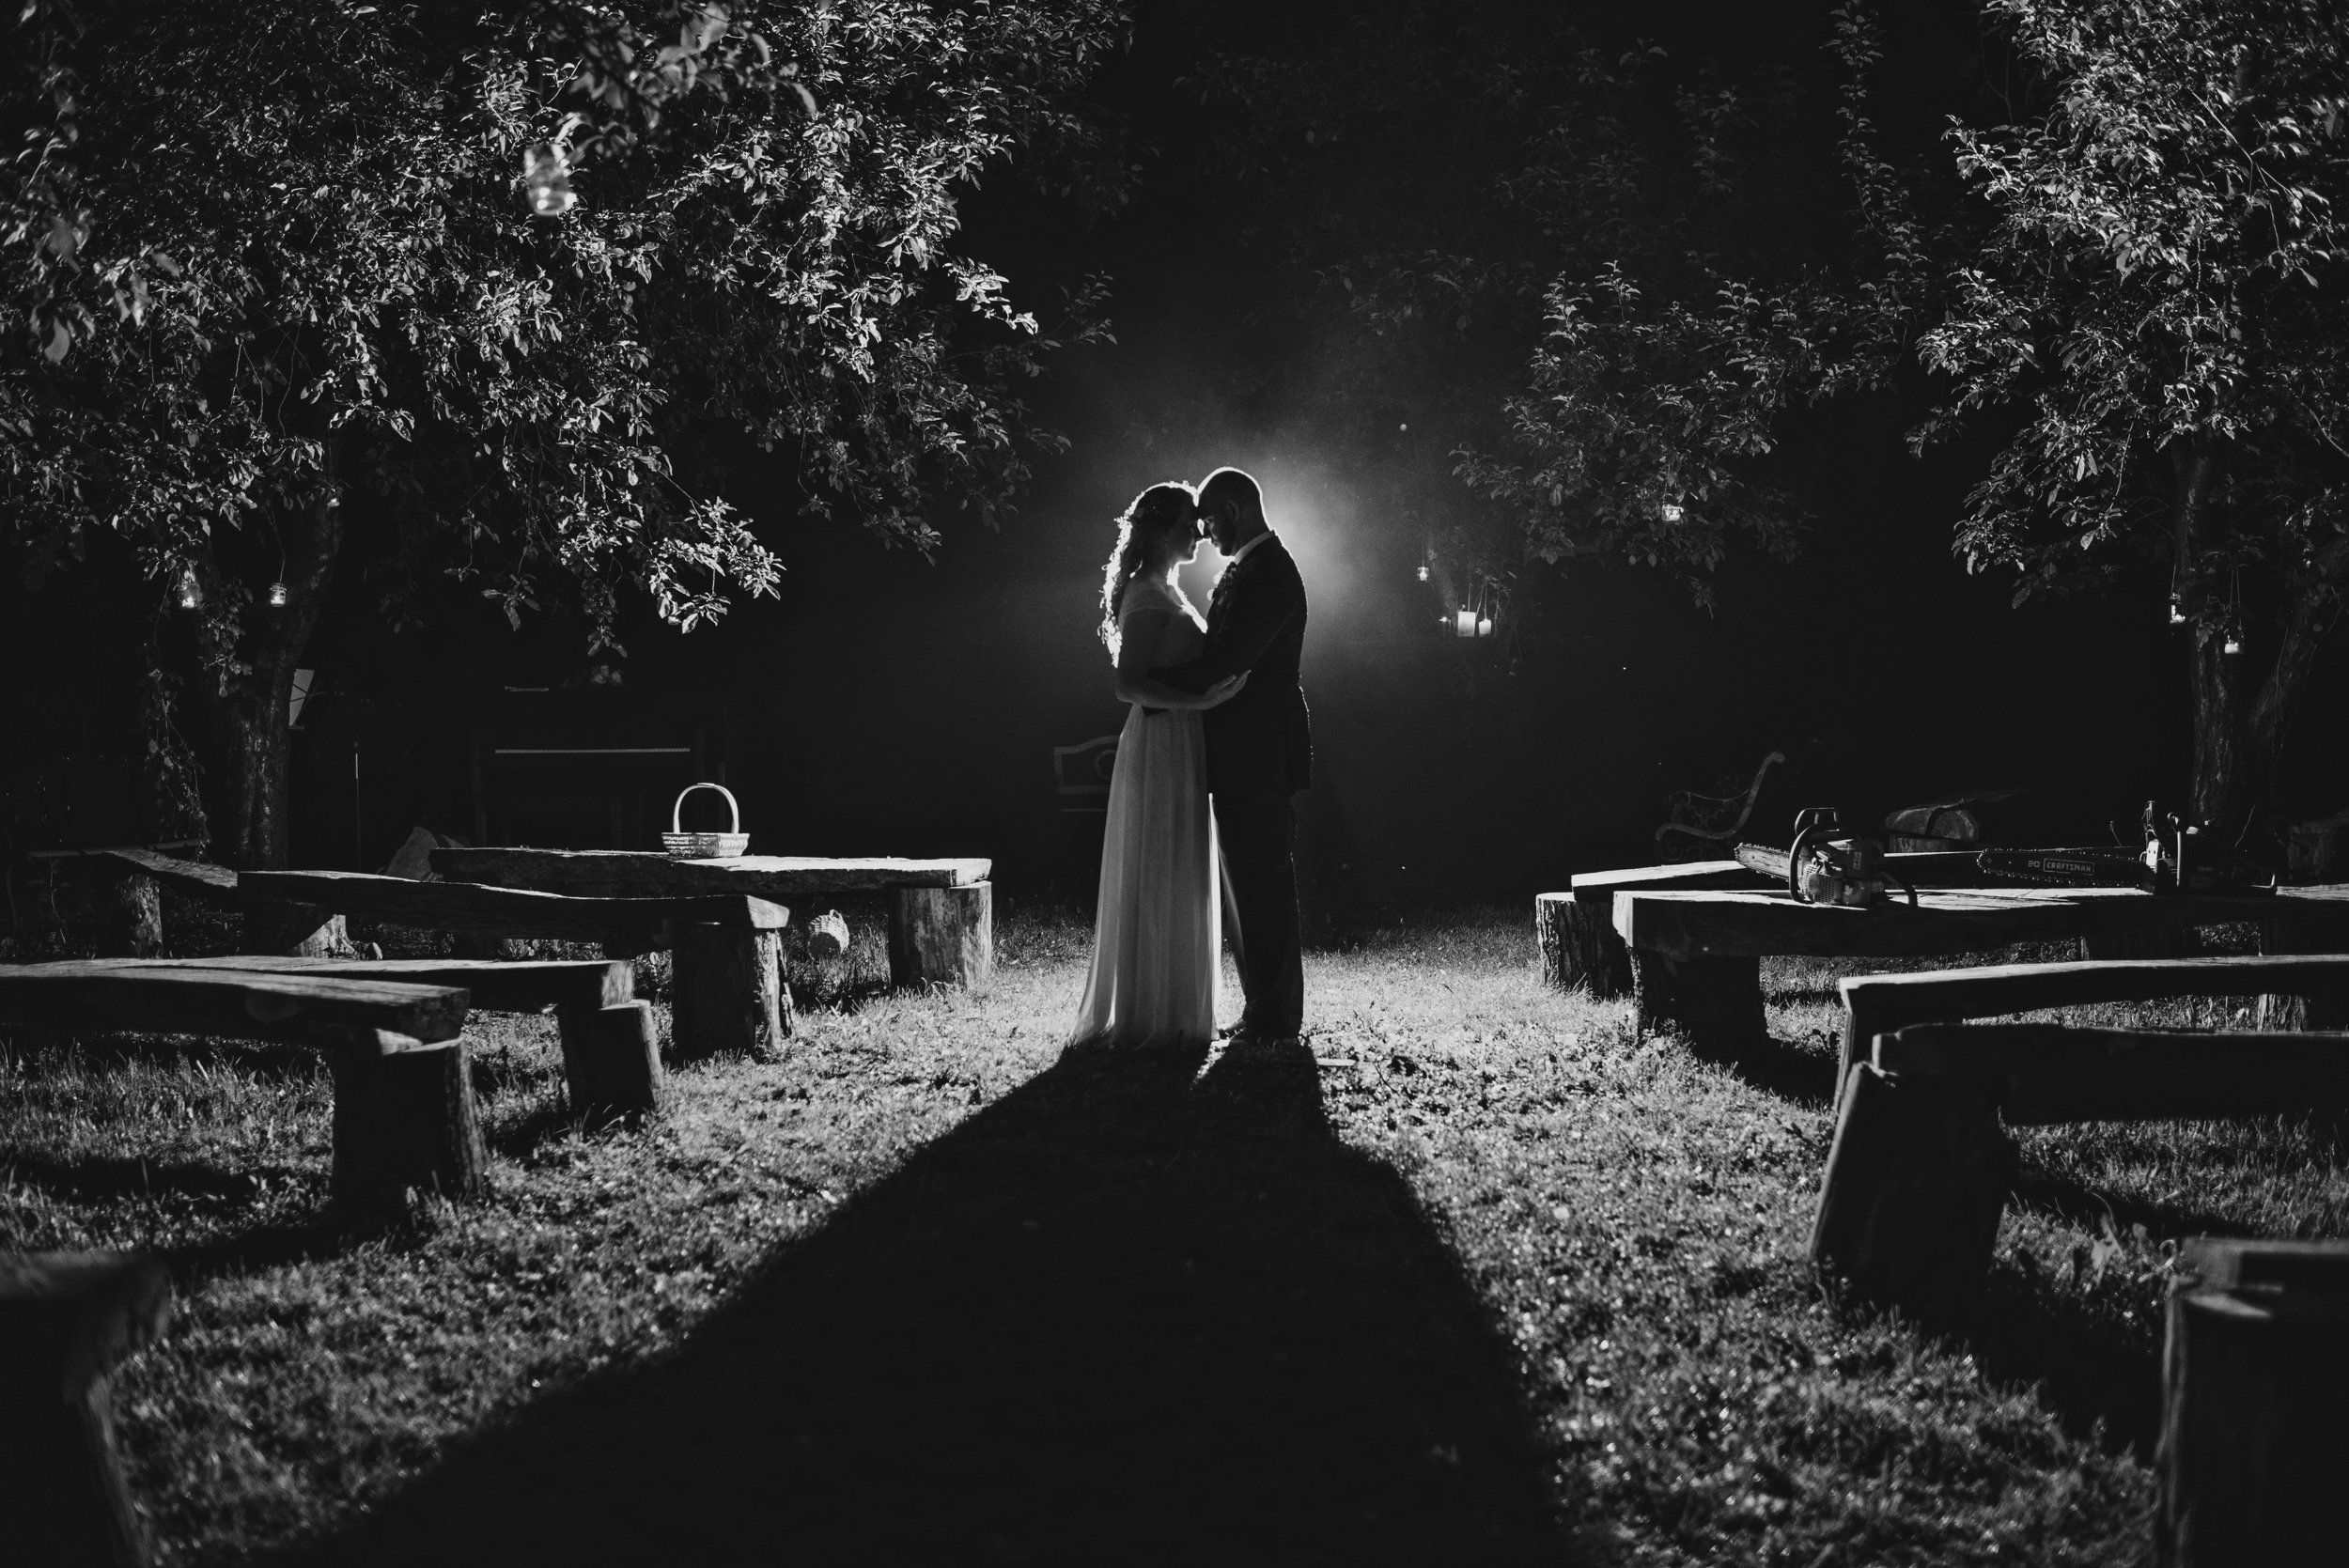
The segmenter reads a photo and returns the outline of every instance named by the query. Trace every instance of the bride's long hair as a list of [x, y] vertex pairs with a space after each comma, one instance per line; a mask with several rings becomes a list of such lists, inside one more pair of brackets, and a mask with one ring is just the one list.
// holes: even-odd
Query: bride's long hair
[[1172, 481], [1153, 485], [1139, 493], [1118, 520], [1116, 542], [1105, 565], [1101, 597], [1102, 617], [1097, 632], [1114, 659], [1119, 651], [1118, 619], [1127, 587], [1147, 564], [1152, 547], [1170, 529], [1189, 522], [1195, 509], [1196, 494], [1188, 484]]

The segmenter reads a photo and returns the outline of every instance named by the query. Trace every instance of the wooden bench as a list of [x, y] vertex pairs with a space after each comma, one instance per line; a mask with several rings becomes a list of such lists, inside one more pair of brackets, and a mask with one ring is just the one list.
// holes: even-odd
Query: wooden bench
[[2208, 1033], [2025, 1023], [1967, 1024], [1960, 1019], [2061, 1006], [2270, 989], [2323, 996], [2331, 1007], [2349, 986], [2349, 955], [2012, 966], [1900, 978], [1910, 989], [1869, 997], [1878, 1020], [1909, 1004], [1931, 1005], [1941, 1019], [1875, 1034], [1869, 1058], [1848, 1068], [1814, 1219], [1811, 1256], [1823, 1274], [1846, 1281], [1864, 1298], [1921, 1311], [1963, 1305], [1985, 1276], [2012, 1175], [2014, 1151], [2003, 1126], [2108, 1120], [2209, 1119], [2288, 1115], [2349, 1106], [2349, 1032], [2228, 1032]]
[[739, 889], [636, 896], [584, 895], [333, 871], [246, 872], [241, 878], [241, 895], [249, 902], [303, 909], [312, 925], [331, 915], [354, 916], [436, 930], [599, 942], [611, 953], [631, 954], [668, 948], [673, 955], [672, 1046], [683, 1060], [732, 1053], [771, 1058], [794, 1031], [788, 994], [781, 981], [781, 935], [788, 920], [788, 908]]
[[2182, 1247], [2167, 1315], [2155, 1559], [2170, 1568], [2230, 1568], [2340, 1561], [2349, 1538], [2349, 1494], [2339, 1483], [2349, 1467], [2349, 1242], [2195, 1238]]
[[313, 974], [466, 989], [474, 1012], [554, 1012], [564, 1058], [568, 1103], [572, 1114], [595, 1122], [660, 1108], [665, 1088], [650, 1004], [634, 998], [634, 965], [622, 959], [476, 960], [463, 959], [336, 960], [296, 956], [234, 955], [178, 960], [110, 961], [110, 967], [169, 967], [293, 974]]
[[397, 1209], [412, 1188], [457, 1199], [476, 1198], [485, 1187], [485, 1158], [462, 1030], [471, 999], [459, 988], [306, 972], [282, 973], [101, 960], [0, 967], [0, 1024], [43, 1028], [193, 1033], [298, 1043], [325, 1050], [334, 1081], [332, 1193], [338, 1203], [363, 1213]]
[[33, 1565], [142, 1565], [150, 1560], [148, 1534], [127, 1488], [114, 1436], [112, 1377], [120, 1363], [161, 1334], [169, 1316], [169, 1277], [160, 1262], [128, 1253], [0, 1253], [0, 1521], [8, 1561]]
[[451, 881], [552, 893], [633, 897], [731, 893], [792, 903], [841, 893], [881, 892], [890, 895], [889, 949], [892, 983], [901, 986], [985, 985], [991, 977], [993, 960], [990, 862], [984, 859], [912, 860], [745, 856], [728, 859], [679, 860], [650, 852], [491, 847], [434, 849], [430, 859], [436, 873]]
[[[1614, 895], [1621, 892], [1768, 891], [1775, 883], [1735, 859], [1719, 859], [1573, 875], [1566, 892], [1537, 894], [1535, 901], [1535, 927], [1548, 983], [1563, 990], [1581, 986], [1595, 997], [1630, 995], [1634, 986], [1629, 952], [1614, 924]], [[1889, 854], [1885, 862], [1912, 886], [1940, 888], [1978, 886], [1984, 881], [1974, 855], [1943, 851]]]
[[1765, 1037], [1758, 963], [1765, 955], [1836, 957], [1926, 956], [1987, 952], [2025, 942], [2075, 942], [2088, 939], [2244, 923], [2263, 924], [2271, 946], [2349, 948], [2349, 900], [2337, 889], [2288, 889], [2272, 895], [2155, 894], [2130, 889], [1981, 888], [1921, 891], [1921, 908], [1890, 905], [1865, 909], [1797, 903], [1781, 891], [1631, 891], [1614, 894], [1614, 925], [1631, 953], [1641, 1028], [1683, 1030], [1696, 1044], [1729, 1052]]

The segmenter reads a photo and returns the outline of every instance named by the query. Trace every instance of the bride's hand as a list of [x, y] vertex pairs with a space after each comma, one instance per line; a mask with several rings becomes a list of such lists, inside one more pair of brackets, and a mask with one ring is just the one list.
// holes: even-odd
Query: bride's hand
[[1207, 706], [1219, 706], [1238, 693], [1248, 681], [1249, 674], [1243, 673], [1216, 683], [1207, 689], [1206, 694]]

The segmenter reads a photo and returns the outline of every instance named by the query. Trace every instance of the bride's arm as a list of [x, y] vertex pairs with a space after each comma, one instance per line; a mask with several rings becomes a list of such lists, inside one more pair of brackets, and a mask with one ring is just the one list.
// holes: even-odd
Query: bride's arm
[[1211, 687], [1205, 692], [1185, 691], [1150, 676], [1152, 658], [1162, 631], [1174, 612], [1171, 609], [1138, 606], [1120, 620], [1120, 649], [1116, 669], [1116, 697], [1123, 702], [1161, 709], [1204, 709], [1217, 706], [1236, 692], [1244, 676]]

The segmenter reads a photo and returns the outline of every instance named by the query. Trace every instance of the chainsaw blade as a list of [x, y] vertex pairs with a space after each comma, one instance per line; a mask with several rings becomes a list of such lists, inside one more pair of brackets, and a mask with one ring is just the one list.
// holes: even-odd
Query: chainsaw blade
[[2124, 850], [2102, 852], [2069, 849], [2056, 851], [1993, 848], [1982, 851], [1976, 862], [1984, 877], [2050, 886], [2142, 888], [2148, 881], [2146, 868], [2133, 854]]
[[1732, 856], [1747, 868], [1774, 882], [1783, 884], [1787, 878], [1790, 852], [1768, 846], [1740, 843], [1733, 847]]

